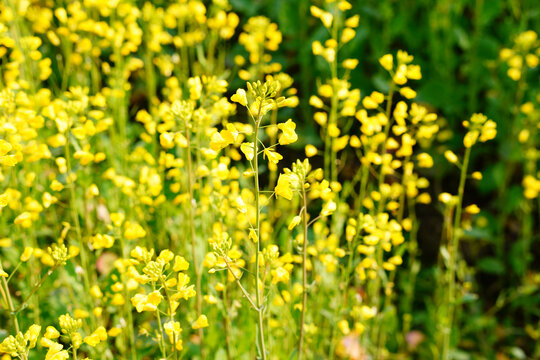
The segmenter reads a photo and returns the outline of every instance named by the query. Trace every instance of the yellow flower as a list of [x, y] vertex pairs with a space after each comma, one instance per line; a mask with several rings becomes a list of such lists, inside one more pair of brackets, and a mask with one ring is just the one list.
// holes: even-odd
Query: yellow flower
[[314, 146], [310, 144], [307, 144], [305, 148], [305, 152], [307, 157], [312, 157], [318, 154], [318, 149]]
[[388, 71], [392, 70], [393, 66], [393, 56], [390, 54], [386, 54], [379, 59], [379, 62], [384, 69]]
[[142, 226], [137, 223], [129, 222], [129, 221], [125, 223], [125, 227], [124, 236], [127, 240], [132, 240], [145, 237], [146, 236], [146, 232], [142, 227]]
[[105, 234], [97, 234], [95, 235], [90, 238], [92, 245], [94, 249], [111, 248], [114, 244], [114, 239], [112, 236]]
[[214, 151], [218, 151], [224, 148], [229, 145], [229, 142], [223, 138], [223, 136], [218, 132], [217, 132], [212, 135], [210, 143], [210, 148]]
[[347, 59], [343, 61], [342, 64], [344, 68], [350, 70], [354, 70], [357, 66], [359, 62], [359, 60], [357, 59]]
[[237, 89], [237, 92], [231, 97], [231, 101], [236, 102], [244, 106], [247, 106], [247, 100], [246, 91], [243, 89]]
[[269, 162], [273, 164], [277, 164], [282, 158], [283, 160], [283, 156], [276, 152], [271, 149], [267, 148], [265, 149], [264, 150], [264, 156], [268, 158]]
[[245, 142], [241, 144], [240, 148], [248, 160], [252, 160], [254, 156], [254, 150], [253, 143], [249, 143]]
[[283, 197], [289, 200], [291, 200], [293, 196], [293, 192], [291, 186], [291, 180], [289, 175], [285, 174], [280, 174], [275, 190], [276, 196], [278, 195]]
[[472, 204], [468, 206], [463, 210], [466, 212], [474, 215], [479, 213], [480, 212], [480, 208], [475, 204]]
[[92, 334], [84, 338], [84, 342], [93, 347], [100, 343], [99, 342], [107, 340], [108, 337], [106, 329], [102, 326], [98, 328], [92, 333]]
[[161, 134], [160, 135], [160, 143], [162, 147], [166, 149], [170, 149], [174, 147], [174, 135], [173, 133], [165, 132]]
[[281, 145], [285, 145], [293, 143], [299, 138], [295, 132], [296, 124], [290, 119], [285, 122], [286, 123], [278, 124], [278, 128], [283, 132], [279, 139], [280, 146]]
[[162, 250], [156, 260], [159, 262], [166, 263], [168, 263], [173, 260], [174, 256], [173, 252], [167, 249], [163, 250]]
[[342, 33], [341, 40], [342, 43], [346, 43], [353, 39], [354, 38], [356, 34], [355, 30], [354, 30], [350, 28], [345, 28]]
[[45, 330], [45, 334], [42, 335], [48, 339], [58, 339], [56, 338], [60, 337], [60, 332], [53, 326], [47, 326], [47, 329]]
[[421, 153], [417, 155], [418, 162], [418, 166], [424, 168], [429, 168], [433, 167], [434, 161], [433, 163], [433, 159], [429, 154], [425, 153]]
[[464, 138], [463, 142], [465, 147], [468, 148], [472, 147], [476, 142], [479, 136], [479, 132], [475, 130], [473, 131], [471, 131], [467, 132]]
[[215, 151], [218, 151], [235, 142], [238, 136], [238, 132], [233, 124], [227, 124], [227, 128], [223, 130], [218, 133], [217, 132], [212, 135], [210, 143], [210, 148]]
[[154, 291], [147, 295], [137, 294], [131, 298], [132, 305], [136, 308], [137, 312], [150, 311], [156, 311], [158, 306], [163, 298], [159, 291]]
[[0, 194], [0, 208], [4, 207], [8, 205], [8, 194]]
[[87, 335], [84, 339], [84, 342], [92, 347], [95, 347], [100, 342], [99, 337], [93, 334], [88, 336]]
[[314, 95], [312, 95], [309, 100], [309, 104], [317, 108], [323, 108], [324, 106], [324, 104], [322, 100], [318, 97]]
[[445, 157], [449, 162], [454, 164], [458, 162], [458, 158], [457, 155], [450, 150], [446, 150], [444, 154]]
[[338, 325], [338, 327], [343, 334], [346, 335], [350, 333], [350, 329], [348, 321], [343, 319], [344, 320], [340, 320], [337, 325]]
[[336, 203], [330, 200], [324, 204], [322, 209], [321, 212], [321, 216], [326, 216], [330, 215], [335, 211], [337, 207]]
[[24, 339], [29, 343], [28, 346], [29, 349], [34, 348], [36, 345], [38, 336], [39, 336], [41, 330], [41, 326], [34, 324], [30, 326], [30, 327], [24, 335]]
[[19, 225], [24, 228], [27, 228], [31, 227], [32, 223], [32, 217], [31, 213], [27, 212], [23, 212], [15, 218], [14, 223], [14, 224]]
[[289, 225], [288, 224], [288, 228], [289, 232], [291, 230], [299, 224], [301, 220], [301, 217], [299, 216], [295, 216], [291, 221]]
[[327, 12], [323, 12], [320, 17], [320, 18], [322, 22], [325, 27], [330, 28], [332, 25], [333, 20], [333, 16], [331, 13]]
[[278, 268], [271, 271], [272, 279], [272, 284], [276, 284], [280, 282], [284, 282], [284, 283], [288, 282], [290, 277], [289, 272], [282, 267], [278, 267]]
[[108, 336], [112, 337], [116, 337], [117, 336], [122, 332], [122, 329], [118, 327], [114, 327], [110, 329], [109, 329], [108, 333], [107, 331]]
[[345, 21], [345, 24], [347, 27], [354, 28], [358, 27], [360, 18], [359, 15], [355, 15], [349, 18]]
[[52, 342], [49, 347], [49, 349], [46, 354], [45, 360], [66, 360], [70, 358], [69, 353], [65, 350], [63, 350], [63, 346], [61, 344], [54, 342]]
[[20, 257], [20, 261], [23, 262], [25, 262], [29, 260], [32, 255], [34, 251], [35, 250], [31, 247], [25, 247], [24, 251], [23, 252]]
[[209, 326], [207, 317], [204, 315], [200, 315], [196, 321], [192, 324], [192, 328], [195, 329], [199, 329], [204, 328]]
[[64, 189], [64, 185], [58, 181], [54, 179], [50, 186], [50, 188], [54, 191], [62, 191]]
[[415, 91], [409, 87], [404, 87], [399, 90], [399, 91], [401, 95], [408, 99], [412, 99], [416, 97], [416, 91]]
[[182, 298], [186, 300], [196, 295], [196, 293], [193, 285], [188, 286], [188, 284], [190, 280], [189, 276], [185, 274], [180, 272], [178, 275], [177, 287], [178, 293], [174, 294], [173, 299], [176, 300]]
[[4, 156], [5, 155], [10, 151], [12, 150], [12, 145], [8, 142], [2, 139], [0, 139], [0, 156]]
[[523, 180], [522, 182], [524, 189], [524, 196], [529, 199], [533, 199], [537, 197], [539, 197], [538, 196], [540, 192], [540, 180], [536, 179], [534, 176], [530, 175], [526, 175]]
[[175, 258], [175, 262], [173, 267], [173, 271], [177, 272], [182, 271], [188, 270], [189, 268], [189, 263], [181, 256], [176, 256]]
[[[182, 342], [180, 339], [180, 335], [182, 331], [182, 329], [180, 323], [175, 321], [169, 321], [164, 324], [164, 328], [165, 332], [169, 337], [169, 342], [170, 340], [171, 344], [176, 343], [177, 347], [177, 350], [182, 350]], [[178, 348], [179, 343], [180, 344], [180, 348]]]

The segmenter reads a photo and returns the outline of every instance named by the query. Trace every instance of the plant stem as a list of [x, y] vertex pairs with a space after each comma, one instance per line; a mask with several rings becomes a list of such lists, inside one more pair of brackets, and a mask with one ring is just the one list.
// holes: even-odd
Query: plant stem
[[[161, 319], [159, 308], [154, 312], [156, 312], [156, 316], [158, 325], [159, 337], [159, 344], [161, 351], [163, 359], [167, 359], [165, 342], [164, 341], [164, 332], [162, 324]], [[153, 286], [153, 290], [155, 291], [156, 290], [155, 286]]]
[[[191, 130], [186, 117], [185, 122], [185, 130], [187, 142], [187, 165], [188, 177], [189, 199], [189, 220], [192, 255], [193, 266], [196, 278], [196, 292], [197, 314], [199, 318], [202, 314], [202, 302], [201, 281], [202, 275], [199, 266], [197, 255], [195, 237], [195, 231], [194, 214], [196, 203], [194, 198], [193, 181], [192, 161], [191, 154], [191, 142], [190, 138], [191, 134]], [[204, 350], [204, 333], [202, 328], [198, 330], [200, 341], [201, 357], [205, 359]]]
[[230, 337], [230, 319], [228, 311], [229, 309], [228, 290], [228, 286], [226, 285], [224, 286], [223, 295], [223, 301], [225, 308], [225, 312], [223, 320], [226, 349], [227, 358], [228, 360], [232, 360], [231, 348]]
[[259, 311], [259, 309], [257, 305], [251, 298], [251, 297], [247, 291], [243, 286], [240, 281], [240, 280], [233, 271], [228, 261], [229, 260], [224, 259], [225, 262], [228, 269], [231, 273], [235, 279], [241, 290], [254, 310]]
[[[131, 309], [128, 301], [124, 302], [123, 310], [127, 318], [127, 334], [128, 341], [130, 345], [129, 351], [132, 360], [137, 360], [137, 355], [135, 349], [135, 334], [133, 326], [133, 317]], [[126, 277], [124, 273], [121, 274], [122, 282], [124, 283], [123, 290], [123, 295], [125, 299], [129, 298], [126, 281]], [[123, 258], [128, 258], [124, 244], [124, 240], [123, 236], [119, 236], [120, 240], [122, 255], [123, 253]]]
[[47, 271], [47, 272], [33, 288], [29, 295], [27, 295], [27, 296], [19, 307], [16, 311], [17, 312], [21, 311], [25, 306], [26, 304], [41, 286], [45, 280], [49, 277], [57, 266], [57, 264]]
[[68, 129], [67, 139], [65, 147], [65, 153], [67, 169], [67, 174], [66, 179], [69, 186], [71, 205], [70, 203], [71, 215], [75, 224], [76, 231], [78, 243], [79, 243], [81, 260], [82, 266], [84, 270], [82, 275], [86, 292], [89, 293], [90, 289], [90, 284], [88, 276], [90, 272], [88, 268], [88, 259], [86, 249], [86, 245], [83, 241], [80, 223], [76, 205], [75, 183], [72, 177], [72, 171], [70, 150], [69, 133]]
[[256, 280], [255, 278], [256, 305], [258, 313], [258, 333], [260, 357], [264, 360], [266, 360], [266, 352], [264, 336], [264, 323], [263, 319], [264, 315], [262, 308], [262, 301], [259, 286], [260, 288], [259, 271], [260, 273], [259, 264], [259, 255], [261, 250], [260, 221], [259, 175], [258, 168], [258, 136], [259, 128], [262, 118], [261, 106], [259, 106], [258, 116], [255, 122], [254, 139], [253, 137], [254, 154], [253, 163], [254, 171], [255, 195], [256, 217], [257, 250], [256, 257]]
[[[20, 330], [16, 312], [15, 311], [13, 303], [7, 282], [5, 277], [2, 277], [3, 292], [3, 296], [5, 296], [8, 308], [9, 308], [10, 316], [12, 318], [13, 326], [14, 324], [16, 334], [18, 334]], [[4, 270], [3, 269], [2, 265], [0, 260], [0, 271]]]
[[462, 204], [468, 165], [469, 163], [471, 148], [467, 147], [465, 153], [463, 163], [461, 170], [457, 201], [452, 232], [452, 239], [450, 253], [449, 265], [447, 274], [449, 283], [448, 285], [447, 304], [448, 313], [447, 314], [447, 326], [444, 330], [443, 337], [443, 343], [441, 357], [444, 360], [450, 360], [450, 346], [452, 329], [456, 304], [456, 283], [455, 279], [456, 273], [456, 268], [459, 251], [459, 242], [461, 235], [461, 228], [460, 228], [462, 208]]
[[308, 233], [308, 226], [307, 199], [304, 185], [302, 186], [303, 208], [303, 237], [302, 270], [302, 280], [303, 290], [302, 307], [300, 323], [300, 333], [298, 349], [298, 358], [299, 360], [303, 358], [304, 330], [305, 316], [306, 312], [307, 298], [307, 255]]

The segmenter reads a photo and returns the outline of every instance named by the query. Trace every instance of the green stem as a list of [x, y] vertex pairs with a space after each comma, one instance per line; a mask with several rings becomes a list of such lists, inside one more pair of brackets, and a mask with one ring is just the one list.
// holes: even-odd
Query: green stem
[[447, 306], [448, 310], [447, 317], [447, 326], [444, 330], [443, 335], [443, 345], [441, 355], [442, 360], [450, 360], [450, 348], [451, 336], [454, 319], [453, 319], [456, 308], [456, 270], [459, 251], [459, 242], [461, 235], [461, 228], [460, 228], [462, 208], [462, 204], [468, 165], [469, 163], [471, 148], [466, 148], [462, 167], [458, 191], [458, 198], [455, 213], [452, 234], [449, 265], [447, 273], [449, 284], [448, 283]]
[[306, 311], [307, 299], [307, 255], [308, 233], [308, 223], [307, 202], [307, 198], [305, 190], [305, 186], [302, 186], [303, 208], [303, 233], [302, 256], [302, 281], [303, 289], [302, 308], [300, 322], [300, 334], [298, 348], [298, 358], [299, 360], [303, 358], [304, 332], [304, 327]]
[[[71, 207], [70, 205], [72, 219], [75, 223], [76, 233], [80, 251], [81, 262], [84, 270], [82, 274], [86, 294], [90, 292], [90, 284], [88, 276], [90, 273], [88, 265], [88, 256], [86, 250], [86, 245], [83, 240], [80, 222], [76, 204], [75, 184], [72, 178], [72, 172], [69, 137], [69, 130], [68, 130], [65, 148], [65, 153], [67, 170], [67, 174], [66, 178], [69, 189], [70, 195]], [[89, 309], [92, 308], [91, 304], [87, 303]], [[92, 319], [92, 328], [93, 326], [93, 316]], [[88, 299], [90, 297], [84, 297]]]
[[[156, 316], [158, 325], [159, 339], [159, 344], [161, 351], [163, 359], [167, 359], [166, 351], [166, 347], [164, 339], [164, 332], [161, 320], [160, 311], [159, 309], [156, 309]], [[155, 286], [153, 286], [153, 290], [155, 291]]]
[[[202, 299], [201, 282], [202, 276], [197, 255], [197, 251], [195, 237], [195, 231], [194, 214], [196, 203], [194, 198], [193, 181], [193, 177], [191, 151], [191, 131], [190, 126], [186, 117], [185, 124], [185, 130], [187, 142], [187, 162], [189, 197], [189, 220], [192, 255], [193, 266], [196, 278], [196, 292], [197, 314], [199, 318], [202, 314]], [[205, 359], [204, 350], [204, 333], [202, 328], [198, 330], [200, 341], [201, 357]]]
[[[12, 319], [13, 325], [14, 325], [16, 334], [20, 332], [19, 322], [18, 324], [17, 314], [15, 310], [9, 289], [7, 282], [5, 277], [2, 277], [3, 292], [2, 290], [3, 295], [6, 299], [7, 305], [9, 309], [10, 315]], [[0, 271], [4, 271], [2, 266], [1, 261], [0, 262]]]
[[256, 302], [258, 310], [258, 334], [260, 357], [264, 360], [266, 360], [266, 352], [264, 336], [264, 314], [262, 308], [262, 300], [260, 290], [260, 285], [259, 274], [260, 270], [259, 261], [259, 255], [261, 251], [260, 220], [260, 198], [258, 162], [258, 136], [259, 128], [262, 118], [261, 105], [259, 108], [257, 120], [255, 122], [254, 139], [253, 137], [254, 155], [253, 161], [254, 173], [255, 195], [256, 217], [257, 250], [256, 257], [256, 277], [255, 282]]
[[227, 360], [232, 360], [231, 346], [230, 335], [230, 323], [229, 310], [228, 289], [227, 285], [224, 285], [223, 296], [223, 302], [225, 309], [223, 320], [224, 332], [226, 348]]
[[16, 311], [17, 312], [21, 311], [26, 305], [27, 303], [36, 292], [41, 286], [45, 280], [49, 277], [57, 266], [57, 264], [47, 271], [47, 272], [33, 288], [29, 295], [27, 295], [27, 296], [19, 307]]
[[[127, 341], [129, 344], [129, 351], [132, 360], [137, 360], [137, 355], [135, 349], [135, 338], [133, 324], [133, 317], [129, 302], [125, 301], [123, 308], [124, 312], [127, 318]], [[126, 259], [129, 257], [126, 250], [124, 238], [121, 234], [119, 237], [120, 241], [121, 250], [123, 258]], [[123, 295], [125, 299], [129, 299], [129, 294], [128, 294], [126, 277], [124, 273], [122, 273], [123, 290]]]

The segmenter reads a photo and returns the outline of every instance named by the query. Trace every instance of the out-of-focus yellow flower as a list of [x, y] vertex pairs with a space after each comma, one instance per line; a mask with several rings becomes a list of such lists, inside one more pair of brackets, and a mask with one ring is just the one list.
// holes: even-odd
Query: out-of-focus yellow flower
[[209, 326], [208, 320], [206, 316], [207, 315], [200, 315], [192, 325], [192, 328], [195, 329], [199, 329], [204, 328]]
[[279, 268], [274, 269], [271, 271], [272, 279], [272, 284], [276, 284], [280, 282], [284, 282], [285, 283], [289, 281], [289, 276], [290, 278], [289, 272], [282, 267], [277, 267]]
[[456, 154], [450, 150], [446, 150], [444, 154], [445, 157], [449, 162], [455, 164], [459, 162], [458, 158]]
[[173, 268], [173, 271], [177, 272], [182, 271], [188, 270], [189, 268], [189, 264], [185, 259], [184, 257], [180, 256], [176, 256]]
[[29, 260], [32, 255], [34, 251], [35, 250], [31, 247], [25, 247], [24, 251], [23, 252], [20, 257], [20, 261], [23, 262], [25, 262]]
[[125, 228], [124, 233], [124, 237], [128, 240], [132, 240], [145, 237], [146, 235], [146, 231], [144, 230], [140, 224], [133, 222], [127, 221], [124, 226]]
[[379, 59], [379, 62], [384, 69], [388, 71], [391, 71], [393, 67], [393, 56], [390, 54], [386, 54]]
[[288, 226], [288, 230], [291, 230], [299, 224], [301, 220], [301, 217], [299, 216], [295, 216], [292, 220]]

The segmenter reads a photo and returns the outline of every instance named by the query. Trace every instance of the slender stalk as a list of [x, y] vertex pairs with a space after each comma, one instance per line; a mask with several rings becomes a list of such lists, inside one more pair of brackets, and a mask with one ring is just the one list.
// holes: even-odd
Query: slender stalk
[[[161, 352], [163, 359], [167, 359], [166, 348], [165, 342], [164, 339], [164, 333], [163, 326], [161, 321], [160, 310], [156, 308], [156, 316], [158, 325], [159, 339], [159, 344]], [[155, 286], [154, 284], [153, 288], [154, 292], [156, 290]]]
[[[162, 285], [164, 289], [169, 308], [169, 320], [170, 322], [174, 322], [174, 311], [172, 303], [172, 300], [167, 289], [167, 287], [165, 283], [163, 281]], [[177, 360], [179, 359], [179, 353], [176, 346], [177, 345], [176, 338], [176, 334], [173, 333], [173, 339], [172, 343], [173, 343], [174, 358]]]
[[232, 360], [231, 346], [230, 335], [230, 320], [228, 312], [229, 308], [228, 292], [228, 288], [226, 284], [224, 287], [223, 294], [223, 301], [225, 308], [225, 313], [223, 319], [224, 330], [226, 349], [227, 358], [228, 360]]
[[[201, 280], [202, 276], [197, 255], [197, 252], [195, 238], [195, 231], [194, 214], [196, 203], [194, 198], [193, 181], [193, 177], [191, 151], [191, 129], [186, 117], [185, 124], [185, 131], [187, 142], [187, 166], [188, 176], [189, 202], [189, 215], [190, 237], [191, 242], [193, 266], [196, 278], [196, 292], [197, 314], [199, 318], [202, 314], [202, 303]], [[201, 355], [203, 359], [205, 358], [204, 353], [204, 333], [202, 328], [198, 331], [200, 339]]]
[[[135, 349], [135, 334], [133, 326], [133, 317], [129, 301], [126, 301], [123, 306], [123, 310], [127, 318], [127, 332], [126, 337], [129, 344], [129, 351], [132, 360], [137, 360], [137, 355]], [[126, 250], [124, 238], [121, 234], [119, 236], [122, 255], [124, 259], [128, 259], [128, 254]], [[123, 290], [123, 295], [125, 299], [129, 299], [126, 281], [126, 277], [124, 273], [121, 274], [122, 282], [124, 283]]]
[[26, 305], [27, 303], [36, 292], [41, 286], [46, 279], [52, 274], [57, 265], [56, 265], [47, 271], [47, 272], [33, 288], [29, 295], [27, 295], [27, 296], [19, 307], [16, 311], [17, 312], [21, 311]]
[[260, 291], [260, 285], [259, 274], [260, 270], [259, 261], [259, 255], [261, 251], [260, 220], [259, 175], [258, 166], [258, 136], [259, 128], [262, 118], [262, 113], [261, 109], [262, 105], [262, 100], [259, 107], [258, 116], [255, 122], [255, 126], [253, 142], [254, 150], [253, 166], [254, 170], [255, 195], [256, 217], [257, 250], [256, 257], [256, 280], [255, 278], [256, 305], [258, 313], [258, 335], [260, 356], [264, 360], [266, 360], [266, 352], [264, 336], [264, 323], [263, 319], [264, 315], [262, 308], [262, 299]]
[[[338, 67], [337, 52], [336, 55], [332, 62], [330, 63], [332, 88], [331, 104], [329, 120], [329, 125], [337, 125], [338, 96], [337, 91]], [[327, 128], [325, 139], [325, 172], [333, 182], [337, 180], [336, 157], [336, 153], [332, 149], [334, 141], [333, 137], [330, 136]], [[338, 11], [336, 6], [334, 14], [335, 18], [332, 25], [331, 38], [339, 42], [338, 35], [338, 23], [337, 19]]]
[[[83, 281], [86, 293], [89, 293], [90, 289], [90, 284], [88, 274], [91, 274], [88, 265], [88, 255], [86, 251], [86, 245], [83, 240], [80, 222], [76, 204], [75, 183], [72, 177], [72, 172], [69, 137], [69, 130], [68, 130], [65, 148], [65, 152], [67, 171], [67, 175], [66, 177], [69, 189], [71, 206], [70, 206], [72, 218], [74, 222], [80, 251], [81, 263], [84, 270], [82, 273]], [[85, 297], [89, 309], [93, 307], [89, 301], [89, 297]], [[91, 317], [93, 327], [94, 317]]]
[[[385, 112], [387, 119], [384, 131], [385, 135], [385, 140], [382, 144], [381, 151], [381, 157], [383, 157], [379, 174], [378, 175], [378, 179], [377, 190], [380, 191], [381, 187], [385, 180], [385, 162], [384, 157], [387, 150], [387, 141], [392, 123], [391, 118], [391, 113], [393, 97], [395, 86], [394, 82], [392, 80], [390, 87]], [[378, 276], [375, 278], [372, 295], [372, 303], [377, 309], [377, 313], [380, 313], [380, 300], [381, 278], [382, 277]], [[379, 316], [374, 320], [375, 324], [372, 334], [372, 339], [373, 343], [377, 344], [377, 355], [380, 351], [379, 346], [379, 332], [381, 317]], [[383, 261], [383, 250], [380, 243], [377, 248], [377, 262], [380, 266]], [[384, 205], [384, 199], [381, 199], [378, 205], [378, 213], [381, 213]]]
[[303, 290], [302, 307], [300, 323], [300, 333], [298, 349], [298, 359], [303, 359], [304, 332], [305, 334], [304, 327], [306, 310], [307, 300], [307, 255], [308, 233], [308, 224], [307, 203], [307, 199], [304, 185], [302, 188], [303, 206], [303, 227], [302, 266], [302, 280]]
[[418, 230], [418, 225], [416, 222], [416, 217], [414, 199], [408, 199], [409, 217], [413, 223], [413, 226], [410, 233], [407, 250], [409, 254], [408, 276], [407, 276], [409, 284], [404, 290], [403, 321], [403, 339], [404, 341], [410, 329], [412, 318], [412, 307], [415, 295], [415, 288], [416, 278], [421, 266], [420, 262], [417, 260], [418, 248], [417, 236]]
[[441, 356], [443, 360], [450, 360], [450, 347], [452, 328], [454, 319], [453, 319], [456, 307], [455, 300], [456, 302], [456, 269], [459, 251], [459, 242], [461, 235], [461, 230], [460, 226], [461, 222], [462, 204], [468, 165], [469, 163], [471, 148], [469, 147], [466, 149], [462, 166], [458, 191], [458, 198], [455, 213], [452, 234], [449, 266], [447, 270], [448, 282], [447, 307], [448, 311], [447, 316], [447, 326], [444, 330], [443, 335], [443, 340]]
[[224, 259], [224, 260], [229, 271], [230, 271], [242, 292], [254, 310], [259, 311], [259, 308], [257, 304], [252, 300], [250, 295], [241, 283], [239, 278], [236, 275], [232, 269], [228, 261], [229, 260]]
[[[367, 190], [367, 185], [369, 178], [369, 164], [363, 164], [359, 195], [356, 202], [356, 208], [358, 216], [357, 221], [357, 234], [352, 241], [349, 242], [349, 256], [346, 269], [342, 274], [340, 278], [340, 283], [342, 287], [339, 292], [341, 296], [339, 303], [342, 306], [337, 306], [334, 312], [334, 320], [338, 317], [339, 308], [344, 308], [348, 295], [349, 284], [351, 280], [351, 274], [353, 270], [355, 252], [357, 240], [359, 239], [359, 235], [361, 228], [362, 204], [364, 198]], [[335, 322], [332, 327], [328, 358], [333, 358], [335, 350], [335, 342], [334, 340], [337, 334], [337, 327]]]
[[[10, 317], [12, 318], [13, 326], [14, 324], [16, 334], [18, 334], [20, 330], [20, 329], [17, 317], [11, 296], [7, 282], [5, 277], [2, 277], [2, 282], [3, 290], [2, 292], [6, 299], [6, 302], [9, 309]], [[4, 270], [3, 269], [2, 265], [0, 260], [0, 270]]]

